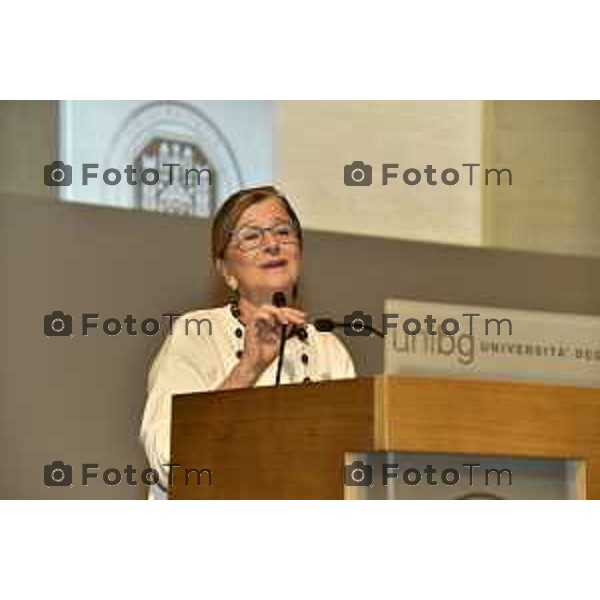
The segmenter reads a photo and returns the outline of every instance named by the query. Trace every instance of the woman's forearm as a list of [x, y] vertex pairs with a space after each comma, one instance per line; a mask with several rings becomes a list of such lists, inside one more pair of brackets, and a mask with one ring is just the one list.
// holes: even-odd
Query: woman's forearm
[[253, 387], [257, 380], [260, 374], [256, 369], [240, 361], [231, 371], [229, 374], [217, 389], [225, 390], [226, 389], [235, 389]]

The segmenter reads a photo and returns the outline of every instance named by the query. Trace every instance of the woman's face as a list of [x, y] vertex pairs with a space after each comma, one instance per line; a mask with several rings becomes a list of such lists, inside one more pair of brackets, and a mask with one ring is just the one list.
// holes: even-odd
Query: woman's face
[[271, 197], [252, 205], [243, 212], [236, 225], [234, 233], [225, 254], [224, 273], [226, 277], [233, 276], [237, 280], [239, 293], [244, 298], [261, 302], [270, 302], [273, 292], [282, 291], [289, 295], [300, 274], [301, 251], [295, 230], [290, 236], [285, 236], [285, 228], [270, 230], [256, 236], [257, 230], [247, 229], [252, 227], [269, 228], [290, 223], [290, 218], [283, 204], [277, 198]]

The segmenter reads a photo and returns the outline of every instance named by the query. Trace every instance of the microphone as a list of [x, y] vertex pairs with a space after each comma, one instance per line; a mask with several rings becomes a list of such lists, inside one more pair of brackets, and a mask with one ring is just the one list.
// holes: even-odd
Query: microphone
[[[317, 331], [324, 332], [330, 332], [337, 328], [346, 327], [354, 328], [352, 323], [340, 322], [336, 322], [328, 318], [320, 318], [313, 321], [313, 325]], [[365, 329], [373, 333], [382, 338], [384, 337], [384, 334], [379, 330], [369, 325], [362, 320], [361, 321], [362, 327], [358, 331]]]
[[[283, 323], [282, 327], [278, 361], [276, 375], [275, 386], [280, 386], [280, 381], [285, 345], [287, 337], [287, 325]], [[284, 293], [280, 291], [273, 293], [272, 304], [276, 307], [281, 308], [287, 305], [286, 297]]]
[[279, 308], [286, 307], [287, 303], [285, 293], [280, 291], [273, 293], [272, 302], [272, 304], [277, 307]]

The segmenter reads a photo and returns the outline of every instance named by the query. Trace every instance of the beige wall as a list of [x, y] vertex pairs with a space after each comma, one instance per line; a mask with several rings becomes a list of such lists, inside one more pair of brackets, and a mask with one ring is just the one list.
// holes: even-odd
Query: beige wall
[[488, 187], [484, 189], [484, 245], [544, 252], [600, 256], [600, 101], [495, 101], [486, 103], [484, 153], [486, 162], [505, 166], [513, 170], [514, 182], [512, 187]]
[[56, 111], [56, 103], [49, 101], [0, 101], [0, 193], [19, 194], [42, 197], [56, 197], [55, 188], [46, 188], [43, 179], [43, 166], [55, 160], [58, 146]]
[[[480, 199], [480, 185], [469, 186], [466, 179], [453, 186], [421, 184], [409, 187], [398, 178], [386, 186], [381, 185], [381, 163], [399, 163], [399, 172], [412, 167], [423, 169], [428, 163], [438, 170], [437, 177], [447, 167], [458, 168], [465, 162], [480, 163], [482, 103], [477, 101], [352, 101], [306, 102], [278, 102], [276, 127], [275, 172], [282, 187], [293, 197], [306, 224], [315, 229], [406, 239], [435, 241], [465, 245], [479, 245], [481, 228]], [[373, 185], [369, 187], [346, 187], [343, 181], [343, 165], [359, 160], [373, 165]]]
[[[426, 240], [454, 244], [521, 249], [550, 253], [600, 256], [600, 102], [552, 101], [435, 102], [409, 101], [335, 101], [331, 102], [279, 102], [276, 109], [275, 164], [276, 179], [294, 199], [305, 224], [317, 230], [356, 233], [400, 239]], [[56, 103], [49, 101], [1, 101], [0, 106], [0, 193], [54, 198], [56, 188], [47, 188], [43, 182], [43, 166], [55, 159], [58, 142]], [[343, 184], [343, 165], [356, 160], [378, 164], [385, 161], [399, 163], [402, 168], [432, 164], [441, 168], [469, 161], [513, 169], [514, 186], [407, 186], [396, 179], [387, 186], [347, 187]]]

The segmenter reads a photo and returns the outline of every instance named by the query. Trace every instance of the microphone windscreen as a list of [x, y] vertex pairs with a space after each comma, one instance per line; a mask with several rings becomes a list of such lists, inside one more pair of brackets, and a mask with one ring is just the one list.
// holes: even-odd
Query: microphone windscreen
[[335, 323], [331, 319], [325, 318], [317, 319], [313, 323], [317, 331], [324, 332], [332, 332], [335, 327]]
[[280, 308], [284, 307], [287, 305], [286, 298], [285, 294], [283, 292], [279, 291], [273, 294], [272, 300], [272, 304], [277, 307]]

